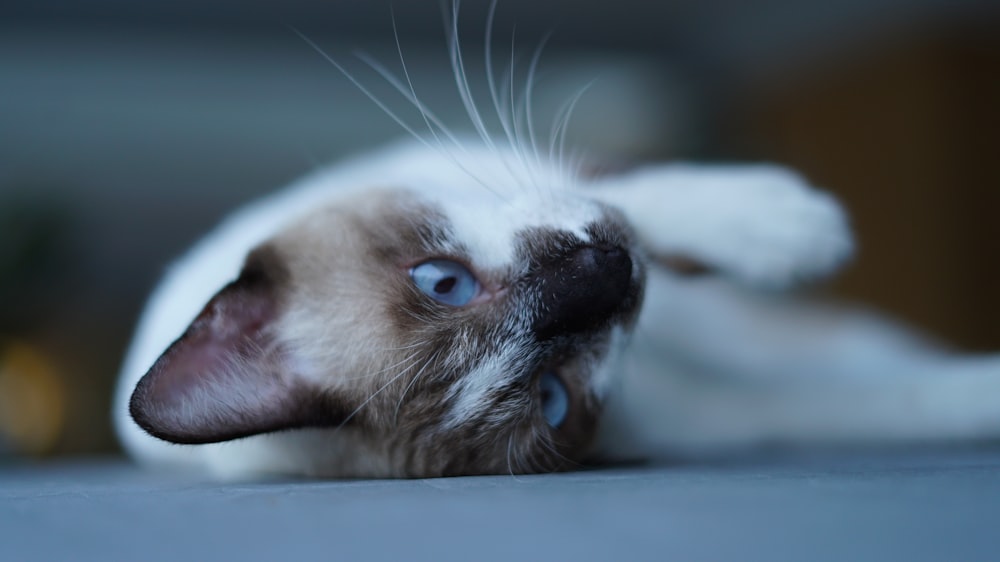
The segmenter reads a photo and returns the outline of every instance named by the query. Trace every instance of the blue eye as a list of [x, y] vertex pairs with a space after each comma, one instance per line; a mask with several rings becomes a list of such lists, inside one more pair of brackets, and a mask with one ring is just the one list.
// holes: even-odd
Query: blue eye
[[410, 277], [419, 290], [439, 302], [453, 306], [462, 306], [468, 304], [479, 292], [479, 284], [475, 276], [461, 264], [446, 260], [431, 260], [415, 266], [410, 270]]
[[557, 428], [564, 422], [569, 410], [569, 397], [568, 392], [561, 378], [551, 372], [546, 372], [540, 378], [539, 385], [542, 413], [550, 426]]

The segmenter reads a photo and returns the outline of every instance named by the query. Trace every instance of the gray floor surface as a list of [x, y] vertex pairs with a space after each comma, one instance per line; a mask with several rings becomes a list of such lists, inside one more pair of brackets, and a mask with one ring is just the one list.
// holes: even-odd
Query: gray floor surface
[[0, 561], [67, 560], [593, 560], [905, 560], [1000, 560], [1000, 450], [975, 450], [782, 457], [715, 464], [622, 467], [563, 474], [456, 478], [401, 481], [305, 481], [217, 484], [196, 476], [147, 472], [116, 460], [0, 468]]

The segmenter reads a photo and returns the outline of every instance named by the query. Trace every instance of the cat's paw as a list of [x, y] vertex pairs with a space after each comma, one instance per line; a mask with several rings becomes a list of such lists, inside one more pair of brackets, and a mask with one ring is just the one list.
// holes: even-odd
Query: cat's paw
[[652, 256], [666, 258], [681, 256], [699, 263], [741, 282], [760, 287], [779, 288], [829, 275], [838, 269], [853, 253], [853, 240], [845, 212], [832, 196], [811, 187], [798, 175], [784, 168], [768, 165], [697, 166], [684, 164], [645, 168], [621, 177], [603, 179], [595, 191], [599, 198], [623, 209]]

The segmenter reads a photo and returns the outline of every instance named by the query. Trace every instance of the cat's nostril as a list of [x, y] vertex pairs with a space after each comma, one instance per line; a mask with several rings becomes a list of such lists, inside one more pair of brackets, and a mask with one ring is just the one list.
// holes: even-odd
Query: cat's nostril
[[580, 332], [597, 326], [606, 321], [616, 312], [620, 310], [634, 291], [632, 275], [633, 263], [629, 253], [621, 247], [587, 245], [542, 266], [536, 276], [542, 304], [533, 327], [539, 339], [549, 339], [560, 334]]

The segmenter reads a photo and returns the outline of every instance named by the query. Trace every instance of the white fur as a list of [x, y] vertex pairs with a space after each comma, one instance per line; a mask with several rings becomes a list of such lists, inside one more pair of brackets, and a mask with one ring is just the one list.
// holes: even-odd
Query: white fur
[[658, 270], [650, 275], [647, 300], [616, 389], [608, 403], [598, 447], [606, 458], [636, 458], [717, 455], [768, 443], [799, 444], [923, 442], [1000, 436], [1000, 356], [958, 356], [936, 348], [918, 336], [867, 311], [818, 304], [757, 292], [720, 280], [682, 280]]
[[593, 196], [622, 208], [653, 253], [661, 255], [673, 254], [694, 256], [741, 282], [762, 287], [787, 287], [798, 281], [825, 276], [835, 270], [852, 253], [852, 240], [846, 216], [830, 195], [811, 188], [801, 177], [787, 169], [772, 165], [714, 165], [673, 164], [646, 167], [620, 177], [611, 177], [597, 182], [590, 190]]
[[485, 407], [489, 404], [489, 396], [492, 391], [503, 387], [510, 382], [504, 374], [510, 370], [509, 366], [514, 361], [509, 354], [517, 348], [513, 348], [501, 353], [497, 356], [489, 358], [483, 361], [474, 369], [466, 374], [451, 387], [448, 398], [453, 399], [453, 403], [445, 418], [443, 425], [448, 429], [459, 427], [462, 423], [478, 414]]

